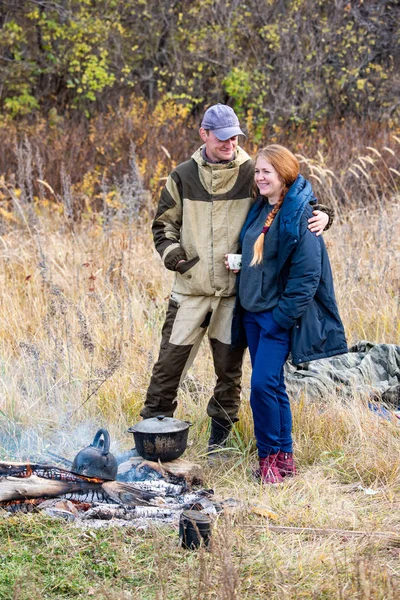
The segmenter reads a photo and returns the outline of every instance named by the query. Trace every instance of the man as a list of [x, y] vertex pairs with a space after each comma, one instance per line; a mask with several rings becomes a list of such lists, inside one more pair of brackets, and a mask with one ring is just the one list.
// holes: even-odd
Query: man
[[[188, 161], [180, 164], [169, 176], [162, 192], [152, 229], [155, 245], [167, 269], [175, 271], [176, 275], [163, 328], [159, 358], [154, 367], [141, 417], [147, 418], [161, 415], [172, 416], [177, 406], [176, 396], [179, 385], [193, 361], [207, 329], [217, 378], [213, 394], [206, 411], [211, 418], [211, 432], [208, 451], [224, 446], [233, 423], [237, 421], [240, 400], [243, 348], [231, 349], [231, 324], [235, 298], [235, 274], [225, 268], [224, 259], [226, 253], [237, 253], [239, 235], [253, 200], [251, 193], [254, 176], [254, 164], [250, 157], [238, 144], [238, 136], [243, 134], [236, 114], [229, 106], [218, 104], [211, 107], [205, 112], [199, 132], [203, 144]], [[321, 232], [328, 221], [327, 214], [316, 211], [309, 228]]]

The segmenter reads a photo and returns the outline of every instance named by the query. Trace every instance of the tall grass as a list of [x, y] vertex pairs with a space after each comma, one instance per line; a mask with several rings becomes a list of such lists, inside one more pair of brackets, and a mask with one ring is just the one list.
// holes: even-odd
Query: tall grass
[[[114, 452], [133, 445], [125, 430], [138, 418], [158, 348], [172, 274], [163, 268], [151, 242], [149, 214], [153, 211], [135, 163], [135, 153], [132, 148], [131, 169], [115, 203], [102, 213], [82, 212], [78, 221], [74, 217], [74, 190], [64, 173], [64, 194], [53, 193], [57, 200], [31, 198], [30, 186], [2, 179], [0, 263], [0, 452], [2, 459], [43, 458], [50, 449], [71, 458], [82, 446], [86, 446], [99, 426], [106, 426], [111, 432]], [[277, 488], [262, 488], [250, 475], [256, 460], [249, 403], [250, 366], [246, 359], [243, 383], [243, 404], [233, 440], [232, 458], [225, 464], [209, 466], [203, 457], [209, 432], [205, 408], [213, 389], [214, 375], [207, 344], [203, 345], [193, 368], [180, 390], [178, 415], [195, 423], [187, 456], [203, 464], [207, 485], [213, 486], [221, 500], [233, 496], [238, 502], [232, 514], [218, 520], [211, 553], [185, 555], [176, 549], [176, 537], [159, 530], [131, 537], [124, 555], [120, 534], [98, 534], [117, 556], [121, 566], [141, 587], [127, 596], [120, 570], [113, 589], [105, 574], [93, 583], [101, 597], [130, 598], [332, 598], [394, 598], [399, 589], [398, 550], [368, 537], [361, 539], [273, 534], [256, 508], [262, 506], [281, 526], [395, 531], [398, 526], [398, 496], [400, 489], [400, 429], [395, 418], [386, 421], [370, 411], [362, 394], [346, 402], [334, 394], [318, 401], [303, 397], [293, 405], [295, 446], [300, 476]], [[333, 185], [343, 174], [326, 175], [326, 165], [318, 158], [304, 160], [303, 168], [318, 175], [323, 191], [319, 199], [335, 205], [338, 212], [332, 230], [325, 235], [333, 268], [338, 302], [350, 344], [362, 339], [382, 343], [399, 343], [400, 211], [397, 173], [377, 202], [367, 206], [355, 200], [349, 207], [343, 204]], [[142, 575], [131, 563], [135, 545], [143, 544]], [[31, 172], [27, 156], [21, 157], [21, 176], [24, 182]], [[75, 533], [69, 532], [78, 548], [84, 543]], [[157, 572], [156, 584], [143, 579]], [[80, 594], [42, 597], [88, 597]], [[55, 551], [56, 541], [48, 546], [50, 554]], [[40, 594], [40, 582], [30, 583]], [[16, 578], [15, 589], [25, 585]], [[41, 523], [43, 532], [52, 525]], [[377, 494], [364, 493], [369, 487]]]

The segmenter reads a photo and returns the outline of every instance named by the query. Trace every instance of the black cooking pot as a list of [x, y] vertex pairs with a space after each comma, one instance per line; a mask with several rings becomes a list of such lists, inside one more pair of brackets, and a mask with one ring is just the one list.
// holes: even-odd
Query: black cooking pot
[[192, 424], [187, 421], [183, 421], [173, 418], [160, 415], [156, 417], [146, 419], [129, 428], [128, 432], [133, 433], [136, 449], [140, 455], [147, 460], [167, 462], [175, 459], [181, 456], [184, 452], [187, 446], [188, 431]]
[[74, 459], [71, 469], [72, 472], [89, 477], [94, 477], [106, 480], [115, 480], [117, 475], [118, 467], [115, 457], [109, 452], [110, 444], [110, 437], [108, 431], [104, 429], [99, 429], [95, 436], [92, 444], [79, 452]]

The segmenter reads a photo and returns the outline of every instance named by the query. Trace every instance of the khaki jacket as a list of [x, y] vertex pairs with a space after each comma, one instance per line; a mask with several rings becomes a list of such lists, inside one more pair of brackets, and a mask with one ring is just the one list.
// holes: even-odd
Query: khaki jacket
[[[173, 291], [181, 294], [203, 296], [231, 296], [235, 294], [236, 275], [225, 268], [224, 259], [226, 253], [237, 253], [239, 236], [253, 200], [251, 195], [254, 173], [254, 163], [242, 148], [237, 147], [235, 159], [230, 162], [222, 164], [211, 164], [202, 159], [202, 147], [193, 154], [190, 160], [180, 164], [169, 176], [162, 192], [152, 229], [156, 248], [168, 269], [176, 271]], [[178, 264], [182, 259], [186, 262]]]

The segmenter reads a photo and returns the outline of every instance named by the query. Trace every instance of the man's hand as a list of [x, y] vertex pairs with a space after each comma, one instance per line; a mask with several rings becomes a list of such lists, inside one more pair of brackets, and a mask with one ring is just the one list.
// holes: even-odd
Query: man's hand
[[308, 220], [308, 227], [310, 231], [316, 233], [316, 237], [317, 236], [321, 235], [323, 231], [329, 220], [329, 217], [327, 213], [317, 210], [313, 211], [314, 216]]

